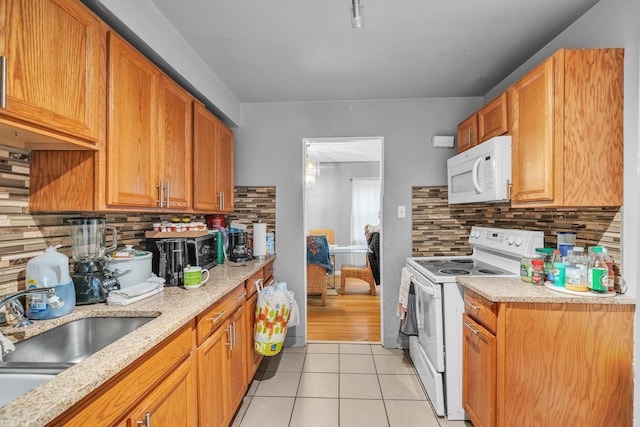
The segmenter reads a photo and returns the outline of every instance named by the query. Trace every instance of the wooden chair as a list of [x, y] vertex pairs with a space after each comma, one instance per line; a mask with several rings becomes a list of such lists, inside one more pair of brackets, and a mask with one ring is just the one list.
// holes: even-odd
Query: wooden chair
[[[325, 235], [330, 246], [331, 245], [335, 244], [334, 229], [313, 229], [309, 231], [309, 235]], [[333, 278], [333, 284], [332, 288], [335, 288], [335, 255], [330, 255], [331, 264], [334, 271]]]
[[329, 244], [331, 245], [335, 244], [334, 231], [333, 229], [313, 229], [308, 233], [311, 235], [325, 235], [327, 238]]
[[346, 278], [356, 278], [364, 281], [369, 283], [370, 289], [370, 294], [375, 297], [376, 293], [375, 284], [372, 272], [369, 264], [368, 257], [365, 257], [366, 261], [366, 265], [353, 265], [345, 264], [341, 265], [340, 294], [344, 295], [346, 283]]
[[323, 306], [326, 305], [327, 286], [327, 270], [325, 267], [313, 264], [307, 264], [307, 295], [320, 295], [321, 299], [321, 303]]

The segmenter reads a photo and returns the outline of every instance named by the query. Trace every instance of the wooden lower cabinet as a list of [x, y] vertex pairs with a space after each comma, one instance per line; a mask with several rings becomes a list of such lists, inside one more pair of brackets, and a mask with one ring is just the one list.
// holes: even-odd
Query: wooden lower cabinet
[[496, 336], [473, 320], [468, 315], [463, 314], [463, 407], [476, 427], [495, 425], [496, 399]]
[[[631, 426], [633, 418], [633, 305], [557, 303], [491, 302], [465, 288], [465, 314], [463, 318], [463, 406], [475, 426], [496, 426], [503, 427], [529, 425], [560, 426]], [[485, 302], [496, 307], [496, 322], [495, 337], [489, 326], [477, 318]]]
[[[160, 426], [168, 425], [197, 426], [195, 406], [196, 396], [196, 387], [194, 380], [192, 351], [193, 347], [193, 322], [190, 323], [175, 333], [126, 370], [89, 395], [77, 405], [50, 423], [49, 426], [88, 426], [123, 425], [138, 426], [137, 421], [144, 421], [148, 412], [153, 425]], [[182, 420], [179, 424], [172, 423], [178, 417]]]
[[190, 358], [177, 369], [172, 372], [162, 383], [153, 390], [151, 394], [138, 405], [119, 425], [124, 427], [153, 426], [197, 426], [197, 414], [196, 397], [194, 391], [196, 389], [195, 370], [192, 365], [194, 360]]
[[[203, 316], [199, 316], [198, 323], [203, 322], [219, 325], [213, 328], [210, 335], [199, 342], [197, 352], [198, 410], [199, 426], [224, 426], [229, 425], [244, 396], [247, 388], [245, 343], [246, 339], [245, 298], [244, 292], [239, 295], [235, 291], [220, 303], [215, 305]], [[233, 311], [227, 310], [230, 306]]]

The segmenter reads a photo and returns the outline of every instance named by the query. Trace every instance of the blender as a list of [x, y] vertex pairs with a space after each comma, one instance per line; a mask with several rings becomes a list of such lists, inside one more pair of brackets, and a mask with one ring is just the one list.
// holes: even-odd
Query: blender
[[[72, 256], [75, 262], [74, 270], [71, 276], [76, 291], [76, 305], [91, 304], [105, 302], [110, 291], [116, 289], [120, 289], [119, 283], [113, 273], [106, 268], [107, 259], [104, 254], [117, 248], [117, 232], [115, 227], [106, 225], [105, 219], [97, 217], [91, 218], [69, 218], [72, 252]], [[112, 232], [113, 246], [105, 247], [105, 235], [108, 228]]]

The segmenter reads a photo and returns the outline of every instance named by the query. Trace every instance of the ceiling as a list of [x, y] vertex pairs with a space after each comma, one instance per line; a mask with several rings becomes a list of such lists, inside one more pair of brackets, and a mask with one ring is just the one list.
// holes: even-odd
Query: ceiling
[[599, 0], [448, 0], [444, 1], [412, 0], [362, 0], [365, 28], [356, 30], [351, 29], [350, 16], [351, 0], [283, 0], [275, 1], [253, 0], [230, 1], [214, 0], [150, 0], [241, 103], [264, 102], [290, 102], [482, 96], [595, 4]]
[[336, 138], [328, 139], [305, 139], [306, 153], [307, 157], [321, 163], [328, 162], [377, 162], [381, 161], [382, 153], [381, 139], [361, 138], [346, 138], [342, 139]]

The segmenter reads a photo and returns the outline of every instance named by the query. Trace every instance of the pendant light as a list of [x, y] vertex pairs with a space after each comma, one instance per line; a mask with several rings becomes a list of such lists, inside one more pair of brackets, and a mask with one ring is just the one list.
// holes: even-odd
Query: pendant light
[[352, 0], [351, 19], [352, 29], [359, 29], [364, 27], [363, 6], [361, 5], [360, 0]]

